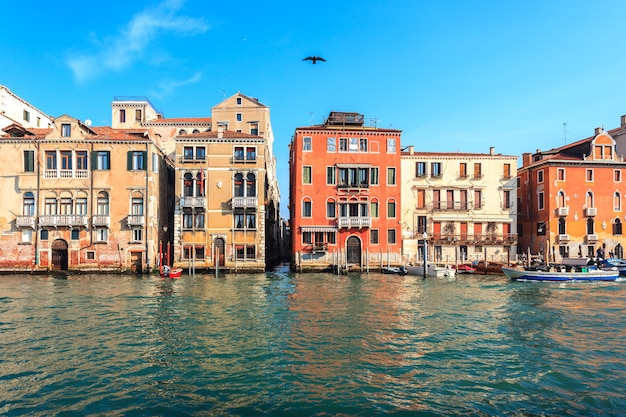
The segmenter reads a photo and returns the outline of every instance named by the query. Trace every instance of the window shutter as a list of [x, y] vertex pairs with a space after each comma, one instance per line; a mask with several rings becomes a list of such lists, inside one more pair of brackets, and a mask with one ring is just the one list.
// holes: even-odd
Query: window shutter
[[130, 171], [132, 170], [132, 157], [133, 153], [132, 151], [128, 151], [127, 154], [127, 170]]

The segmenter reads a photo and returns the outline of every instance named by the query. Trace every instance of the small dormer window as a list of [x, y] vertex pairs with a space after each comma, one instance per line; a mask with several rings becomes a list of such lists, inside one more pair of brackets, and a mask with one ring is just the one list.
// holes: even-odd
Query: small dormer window
[[67, 123], [63, 123], [61, 126], [61, 133], [62, 137], [70, 137], [71, 135], [71, 124]]

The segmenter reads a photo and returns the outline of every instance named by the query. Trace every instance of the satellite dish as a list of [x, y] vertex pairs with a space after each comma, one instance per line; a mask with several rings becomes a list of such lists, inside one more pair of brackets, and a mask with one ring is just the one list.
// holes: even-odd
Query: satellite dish
[[85, 125], [87, 126], [91, 126], [92, 125], [92, 121], [90, 119], [86, 119], [85, 121]]

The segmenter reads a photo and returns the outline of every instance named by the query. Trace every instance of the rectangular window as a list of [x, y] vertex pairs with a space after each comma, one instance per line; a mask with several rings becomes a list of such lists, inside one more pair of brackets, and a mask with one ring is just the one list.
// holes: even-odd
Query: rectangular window
[[23, 159], [24, 165], [24, 172], [34, 172], [34, 150], [25, 150], [23, 153], [24, 161]]
[[48, 240], [49, 236], [49, 231], [46, 229], [42, 229], [40, 233], [40, 239], [44, 241]]
[[95, 260], [95, 251], [86, 251], [86, 260]]
[[330, 167], [326, 167], [326, 184], [329, 185], [335, 185], [336, 183], [336, 170], [334, 166], [328, 166]]
[[544, 194], [543, 192], [539, 192], [538, 195], [538, 208], [539, 210], [543, 210], [544, 208]]
[[621, 182], [621, 170], [617, 169], [619, 170], [614, 170], [614, 182]]
[[75, 213], [78, 215], [86, 215], [87, 213], [87, 199], [85, 198], [77, 198], [75, 204]]
[[558, 168], [557, 171], [557, 181], [565, 181], [565, 168]]
[[140, 122], [142, 121], [142, 110], [140, 109], [136, 109], [135, 112], [135, 121]]
[[370, 243], [373, 244], [378, 244], [379, 242], [379, 233], [378, 229], [371, 229], [370, 232]]
[[206, 148], [203, 146], [201, 146], [196, 148], [196, 160], [204, 161], [206, 158]]
[[387, 218], [395, 218], [396, 216], [396, 205], [394, 201], [388, 201], [387, 206]]
[[348, 148], [348, 138], [344, 138], [339, 138], [339, 151], [342, 152], [347, 152]]
[[396, 139], [394, 138], [388, 138], [387, 141], [387, 153], [396, 153]]
[[240, 97], [236, 97], [236, 104], [237, 106], [241, 106], [242, 104], [242, 98]]
[[511, 203], [510, 199], [511, 191], [509, 190], [504, 190], [503, 193], [503, 208], [506, 209], [510, 209], [511, 207]]
[[236, 120], [237, 122], [241, 122], [242, 120], [242, 113], [236, 113]]
[[388, 167], [390, 168], [387, 168], [387, 185], [396, 185], [396, 169], [392, 167]]
[[96, 241], [101, 242], [106, 242], [108, 239], [108, 229], [103, 227], [101, 228], [96, 228]]
[[418, 189], [417, 192], [417, 203], [416, 208], [421, 209], [425, 208], [426, 206], [426, 191], [423, 189]]
[[509, 164], [504, 164], [503, 167], [503, 178], [507, 179], [511, 178], [511, 165]]
[[439, 162], [435, 162], [431, 163], [431, 176], [434, 177], [441, 177], [442, 175], [442, 164]]
[[32, 242], [33, 230], [32, 230], [28, 228], [23, 228], [22, 231], [22, 240], [20, 240], [24, 243], [28, 243]]
[[137, 242], [141, 242], [142, 240], [142, 235], [143, 229], [141, 228], [133, 228], [131, 231], [132, 237], [131, 235], [131, 240]]
[[474, 190], [474, 208], [477, 209], [481, 209], [482, 207], [482, 190]]
[[481, 163], [474, 163], [474, 178], [478, 178], [478, 179], [482, 178], [482, 170]]
[[359, 141], [359, 151], [362, 152], [368, 152], [368, 142], [367, 138], [360, 138]]
[[302, 243], [305, 244], [312, 244], [313, 242], [313, 233], [309, 231], [304, 231], [302, 234]]
[[459, 166], [459, 178], [466, 178], [468, 177], [467, 172], [467, 163], [460, 163]]
[[594, 180], [594, 170], [592, 169], [587, 169], [586, 172], [586, 181], [589, 182], [593, 182]]
[[194, 156], [194, 150], [192, 146], [184, 146], [183, 151], [183, 159], [188, 161], [193, 160]]
[[71, 170], [72, 168], [72, 152], [70, 151], [62, 151], [60, 152], [61, 160], [61, 169], [64, 170]]
[[332, 137], [328, 137], [327, 140], [327, 152], [331, 152], [332, 153], [336, 152], [336, 138]]
[[302, 179], [303, 184], [311, 184], [312, 182], [312, 167], [310, 166], [303, 166], [303, 181]]
[[543, 183], [544, 181], [544, 174], [543, 170], [539, 170], [538, 172], [537, 170], [537, 183]]
[[312, 137], [306, 136], [304, 136], [303, 139], [303, 151], [308, 151], [308, 152], [312, 151]]
[[28, 122], [30, 122], [30, 112], [26, 110], [24, 110], [23, 113], [23, 119]]
[[127, 164], [128, 170], [146, 170], [146, 166], [147, 152], [143, 151], [129, 151], [127, 155]]
[[422, 177], [426, 176], [426, 162], [416, 162], [416, 177]]
[[92, 154], [92, 163], [93, 169], [98, 170], [110, 170], [110, 151], [94, 151]]
[[390, 244], [395, 244], [396, 242], [396, 230], [394, 229], [388, 229], [387, 238], [387, 243]]
[[124, 109], [120, 109], [120, 113], [119, 114], [120, 118], [119, 119], [120, 123], [125, 123], [126, 119], [126, 110]]
[[253, 135], [259, 135], [259, 127], [258, 123], [251, 123], [250, 126], [250, 134]]
[[62, 123], [61, 126], [61, 133], [62, 137], [70, 137], [71, 135], [71, 124], [66, 123]]
[[79, 170], [87, 170], [88, 168], [87, 162], [88, 158], [87, 157], [87, 151], [76, 151], [76, 169]]
[[379, 168], [377, 167], [374, 167], [370, 168], [370, 185], [379, 185]]
[[349, 140], [349, 151], [352, 152], [357, 152], [358, 150], [358, 139], [353, 137], [350, 137]]

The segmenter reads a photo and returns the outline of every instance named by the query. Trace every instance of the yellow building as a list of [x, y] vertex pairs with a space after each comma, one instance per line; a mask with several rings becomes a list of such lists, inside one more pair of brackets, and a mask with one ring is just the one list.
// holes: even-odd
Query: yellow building
[[0, 207], [0, 268], [4, 270], [44, 270], [117, 271], [132, 270], [140, 272], [150, 269], [158, 259], [157, 242], [164, 237], [172, 211], [172, 204], [168, 205], [167, 186], [172, 177], [172, 168], [160, 150], [150, 139], [126, 130], [107, 127], [93, 127], [65, 114], [53, 120], [52, 127], [44, 129], [12, 129], [8, 134], [0, 137], [0, 186], [3, 191], [3, 203]]
[[265, 154], [266, 140], [261, 136], [221, 129], [217, 131], [181, 135], [176, 138], [176, 162], [175, 184], [176, 204], [174, 220], [174, 266], [193, 269], [216, 269], [232, 271], [263, 271], [266, 266], [265, 232], [266, 186], [266, 167]]

